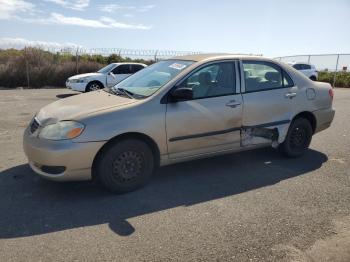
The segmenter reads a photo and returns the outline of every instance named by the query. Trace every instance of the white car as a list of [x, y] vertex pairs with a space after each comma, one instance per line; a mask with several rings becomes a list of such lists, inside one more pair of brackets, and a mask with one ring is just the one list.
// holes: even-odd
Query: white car
[[66, 87], [73, 90], [82, 92], [86, 92], [93, 91], [107, 87], [111, 87], [115, 85], [129, 76], [148, 66], [140, 63], [111, 63], [98, 71], [94, 73], [89, 73], [76, 75], [71, 77], [67, 79], [66, 83]]
[[315, 66], [311, 64], [307, 63], [299, 63], [293, 62], [295, 63], [290, 63], [291, 66], [305, 75], [309, 78], [314, 81], [316, 81], [318, 77], [318, 73]]

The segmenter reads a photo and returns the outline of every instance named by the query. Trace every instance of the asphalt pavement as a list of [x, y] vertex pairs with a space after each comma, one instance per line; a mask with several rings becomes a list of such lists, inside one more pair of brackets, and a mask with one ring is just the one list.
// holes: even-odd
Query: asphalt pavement
[[123, 195], [113, 195], [90, 182], [56, 183], [39, 178], [28, 167], [22, 148], [22, 134], [33, 115], [43, 106], [55, 100], [77, 94], [66, 89], [38, 90], [0, 90], [0, 261], [184, 261], [350, 261], [350, 89], [336, 89], [334, 105], [336, 112], [335, 120], [330, 128], [314, 136], [310, 150], [301, 158], [287, 159], [271, 148], [262, 149], [189, 162], [161, 168], [147, 186], [137, 191]]

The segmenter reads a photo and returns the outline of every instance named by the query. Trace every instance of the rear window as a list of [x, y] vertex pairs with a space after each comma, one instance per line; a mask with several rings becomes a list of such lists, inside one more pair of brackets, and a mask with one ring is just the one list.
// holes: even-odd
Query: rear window
[[144, 68], [144, 66], [140, 65], [131, 65], [131, 69], [132, 67], [131, 71], [134, 73], [135, 73]]
[[113, 73], [116, 74], [131, 74], [133, 73], [131, 69], [131, 66], [128, 64], [123, 64], [125, 65], [120, 65], [114, 69], [113, 68]]
[[298, 70], [307, 70], [311, 69], [311, 66], [307, 64], [294, 64], [293, 67]]
[[253, 92], [274, 89], [284, 87], [283, 82], [282, 69], [278, 66], [272, 63], [261, 61], [243, 61], [243, 65], [245, 82], [245, 86], [246, 92]]

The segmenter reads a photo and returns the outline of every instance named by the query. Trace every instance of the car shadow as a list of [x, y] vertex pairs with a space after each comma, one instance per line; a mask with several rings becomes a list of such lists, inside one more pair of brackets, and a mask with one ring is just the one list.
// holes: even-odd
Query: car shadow
[[288, 159], [280, 156], [277, 151], [270, 148], [266, 148], [207, 159], [188, 162], [160, 168], [150, 183], [145, 187], [137, 191], [122, 195], [114, 195], [97, 186], [93, 182], [54, 183], [40, 178], [31, 171], [28, 165], [21, 165], [5, 170], [0, 173], [0, 238], [12, 238], [37, 235], [64, 230], [107, 223], [112, 231], [122, 236], [128, 236], [136, 230], [127, 220], [127, 219], [181, 206], [189, 206], [241, 193], [275, 184], [283, 180], [306, 174], [321, 167], [328, 159], [326, 155], [314, 150], [309, 150], [302, 158]]
[[80, 94], [78, 93], [68, 93], [64, 94], [57, 94], [56, 97], [60, 99], [66, 98], [72, 96]]

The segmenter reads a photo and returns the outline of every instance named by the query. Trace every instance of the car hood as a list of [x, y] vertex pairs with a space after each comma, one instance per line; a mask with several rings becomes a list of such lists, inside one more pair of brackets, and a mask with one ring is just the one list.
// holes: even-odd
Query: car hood
[[107, 109], [120, 107], [131, 104], [136, 102], [137, 100], [115, 95], [106, 92], [102, 90], [98, 91], [75, 95], [73, 95], [67, 98], [56, 101], [42, 108], [38, 113], [36, 117], [42, 125], [52, 124], [62, 120], [76, 120], [89, 114], [99, 111], [107, 110]]
[[102, 73], [94, 72], [92, 73], [88, 73], [75, 75], [71, 77], [67, 78], [70, 80], [74, 79], [78, 79], [86, 77], [93, 77], [100, 76], [104, 75]]

